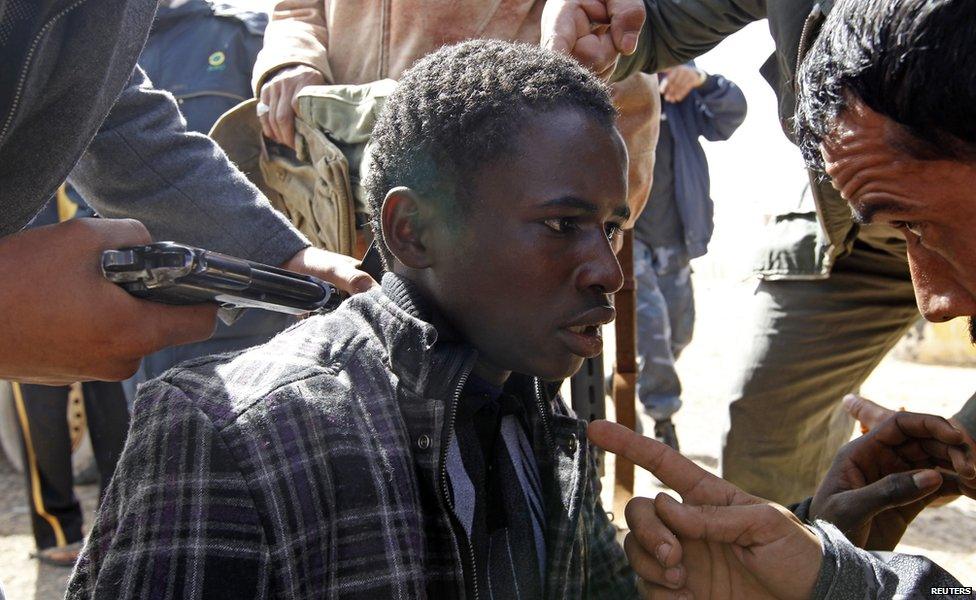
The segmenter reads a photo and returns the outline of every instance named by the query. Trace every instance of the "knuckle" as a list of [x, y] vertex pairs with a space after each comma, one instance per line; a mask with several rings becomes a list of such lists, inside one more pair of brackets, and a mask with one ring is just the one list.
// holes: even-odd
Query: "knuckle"
[[759, 511], [760, 517], [762, 521], [768, 523], [775, 522], [783, 518], [783, 514], [776, 505], [770, 504], [762, 504]]
[[887, 477], [878, 482], [876, 489], [877, 491], [877, 498], [884, 504], [889, 504], [895, 501], [899, 496], [899, 488], [897, 478], [893, 477]]
[[130, 229], [133, 239], [138, 240], [141, 242], [148, 243], [152, 241], [152, 237], [149, 231], [144, 224], [137, 220], [133, 219], [122, 219], [121, 221], [125, 223]]
[[640, 548], [640, 544], [636, 537], [635, 533], [632, 531], [627, 533], [624, 539], [623, 545], [625, 553], [632, 562], [636, 559], [638, 551]]
[[111, 381], [121, 381], [129, 378], [135, 375], [141, 363], [141, 357], [133, 360], [128, 360], [117, 363], [106, 373], [104, 379]]
[[654, 577], [656, 571], [654, 563], [650, 556], [641, 544], [638, 538], [631, 532], [625, 537], [624, 544], [624, 551], [631, 566], [636, 574], [640, 577], [647, 579]]

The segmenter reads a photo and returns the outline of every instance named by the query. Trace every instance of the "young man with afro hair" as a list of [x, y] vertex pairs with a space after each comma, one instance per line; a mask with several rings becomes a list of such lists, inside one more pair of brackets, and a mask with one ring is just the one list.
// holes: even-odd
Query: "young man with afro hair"
[[537, 47], [483, 40], [442, 48], [406, 71], [375, 127], [372, 165], [365, 183], [386, 267], [381, 289], [354, 296], [333, 313], [309, 318], [264, 345], [239, 353], [189, 361], [141, 388], [129, 441], [70, 586], [67, 597], [296, 598], [636, 598], [635, 579], [599, 499], [599, 480], [581, 421], [575, 418], [554, 390], [601, 348], [600, 327], [615, 317], [609, 298], [623, 284], [614, 249], [627, 218], [627, 154], [606, 87], [575, 62]]

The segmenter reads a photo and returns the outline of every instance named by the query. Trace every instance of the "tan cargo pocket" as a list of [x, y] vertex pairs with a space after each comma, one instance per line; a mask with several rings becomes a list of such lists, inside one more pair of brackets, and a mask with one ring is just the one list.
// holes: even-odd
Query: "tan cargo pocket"
[[269, 195], [273, 205], [287, 216], [292, 223], [318, 247], [353, 257], [355, 250], [355, 224], [347, 161], [339, 149], [323, 134], [296, 119], [296, 158], [265, 153], [260, 159], [260, 168], [266, 184], [274, 193]]
[[268, 196], [273, 206], [287, 216], [294, 226], [313, 242], [316, 246], [323, 247], [323, 241], [319, 239], [318, 230], [314, 222], [311, 209], [313, 203], [316, 174], [313, 166], [286, 156], [274, 154], [261, 154], [259, 161], [259, 167], [266, 186], [271, 192]]
[[299, 155], [313, 161], [313, 167], [318, 176], [314, 188], [313, 217], [320, 230], [319, 238], [327, 241], [327, 249], [351, 256], [355, 253], [355, 217], [348, 162], [341, 150], [322, 132], [310, 126], [300, 119], [296, 119], [296, 130], [301, 137], [298, 146]]

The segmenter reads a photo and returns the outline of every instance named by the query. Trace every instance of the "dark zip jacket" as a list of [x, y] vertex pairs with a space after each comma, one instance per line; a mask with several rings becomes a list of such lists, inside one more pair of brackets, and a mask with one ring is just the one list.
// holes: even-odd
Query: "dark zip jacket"
[[[387, 272], [379, 289], [354, 296], [332, 313], [308, 318], [264, 345], [237, 353], [188, 361], [142, 387], [135, 405], [129, 439], [68, 588], [67, 599], [187, 598], [306, 599], [332, 598], [425, 599], [478, 598], [467, 592], [465, 570], [474, 558], [452, 499], [447, 463], [461, 392], [477, 360], [476, 350], [433, 325], [437, 309], [406, 279]], [[600, 480], [586, 436], [586, 423], [574, 417], [549, 383], [513, 373], [505, 390], [524, 402], [532, 454], [540, 470], [546, 521], [545, 598], [552, 600], [623, 600], [637, 598], [635, 578], [600, 500]], [[484, 577], [471, 567], [470, 578]]]
[[[671, 169], [674, 183], [673, 198], [665, 198], [675, 203], [681, 221], [684, 246], [689, 260], [705, 255], [714, 229], [714, 204], [710, 194], [710, 179], [708, 165], [699, 137], [712, 141], [726, 141], [745, 120], [747, 109], [745, 96], [736, 84], [719, 75], [709, 75], [703, 85], [691, 91], [685, 99], [676, 103], [662, 101], [662, 118], [666, 118], [673, 144], [670, 154], [662, 153], [661, 145], [658, 146], [657, 160], [670, 162], [661, 167]], [[651, 231], [655, 224], [646, 222], [643, 214], [635, 226], [635, 235], [643, 241], [642, 233]], [[653, 187], [650, 202], [657, 200]]]

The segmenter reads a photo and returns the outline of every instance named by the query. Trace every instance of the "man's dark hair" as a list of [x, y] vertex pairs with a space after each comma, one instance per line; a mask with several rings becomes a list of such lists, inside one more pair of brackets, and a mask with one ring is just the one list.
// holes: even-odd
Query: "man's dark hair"
[[[423, 197], [452, 208], [463, 209], [467, 179], [481, 166], [513, 150], [517, 135], [529, 115], [565, 107], [578, 109], [609, 128], [613, 126], [616, 114], [607, 86], [573, 60], [531, 45], [490, 40], [476, 40], [442, 48], [419, 61], [404, 73], [396, 90], [389, 96], [373, 131], [370, 162], [364, 182], [366, 197], [372, 216], [372, 226], [382, 255], [389, 268], [392, 258], [381, 237], [381, 209], [386, 193], [397, 185], [409, 187]], [[572, 159], [572, 150], [567, 148], [567, 161]]]
[[849, 102], [857, 97], [869, 108], [901, 125], [899, 139], [888, 141], [910, 156], [920, 159], [972, 160], [976, 154], [976, 1], [972, 0], [838, 0], [797, 75], [799, 84], [795, 128], [797, 140], [807, 162], [813, 168], [824, 169], [819, 146]]

